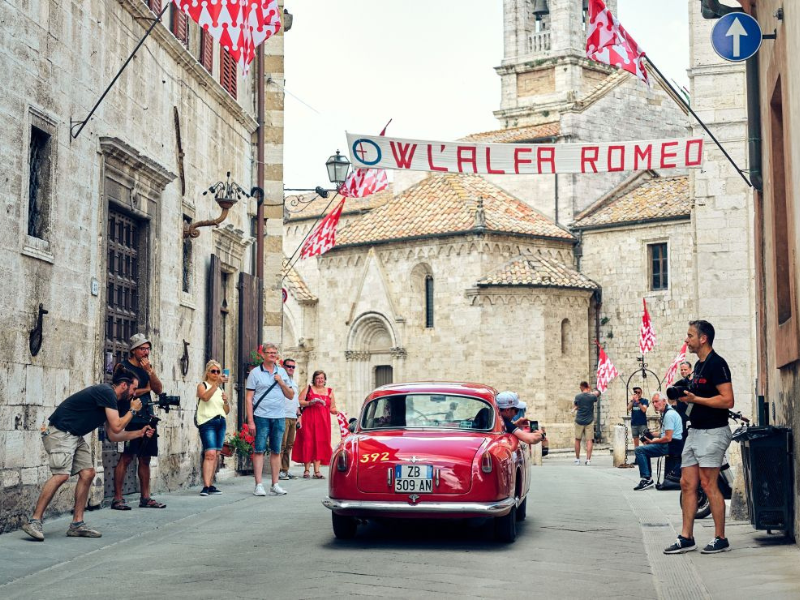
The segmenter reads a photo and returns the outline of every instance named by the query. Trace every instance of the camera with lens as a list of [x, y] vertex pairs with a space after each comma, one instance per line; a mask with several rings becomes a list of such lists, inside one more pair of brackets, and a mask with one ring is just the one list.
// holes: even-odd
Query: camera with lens
[[162, 393], [158, 395], [158, 399], [157, 403], [158, 407], [168, 413], [170, 411], [170, 407], [176, 407], [180, 406], [180, 396], [176, 395], [169, 395], [166, 393]]
[[670, 400], [677, 400], [681, 399], [686, 392], [690, 391], [688, 386], [680, 385], [669, 386], [666, 390], [667, 396]]
[[654, 439], [654, 435], [650, 430], [646, 430], [641, 434], [639, 439], [641, 443], [646, 443], [653, 439]]

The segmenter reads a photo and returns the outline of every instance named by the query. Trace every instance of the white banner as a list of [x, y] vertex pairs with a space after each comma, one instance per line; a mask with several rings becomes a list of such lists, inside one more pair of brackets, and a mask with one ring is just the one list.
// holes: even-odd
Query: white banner
[[662, 169], [701, 168], [703, 155], [703, 138], [572, 144], [480, 144], [465, 142], [442, 142], [404, 139], [384, 136], [347, 133], [347, 139], [353, 168], [365, 168], [485, 174], [525, 174], [592, 173]]

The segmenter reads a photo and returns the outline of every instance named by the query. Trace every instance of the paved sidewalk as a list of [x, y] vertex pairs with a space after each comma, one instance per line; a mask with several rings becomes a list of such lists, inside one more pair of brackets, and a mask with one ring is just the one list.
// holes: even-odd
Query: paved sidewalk
[[[496, 544], [490, 525], [423, 521], [361, 526], [355, 541], [339, 542], [332, 537], [329, 512], [319, 502], [327, 491], [327, 481], [299, 480], [284, 482], [289, 496], [260, 498], [252, 496], [252, 478], [245, 477], [221, 482], [222, 496], [199, 497], [199, 488], [156, 496], [169, 506], [164, 510], [134, 508], [127, 512], [104, 510], [87, 513], [86, 521], [103, 532], [101, 539], [75, 539], [65, 537], [69, 517], [45, 521], [45, 542], [34, 542], [21, 531], [0, 535], [0, 595], [3, 599], [95, 597], [138, 598], [152, 596], [183, 598], [349, 598], [355, 596], [403, 598], [560, 598], [710, 599], [800, 598], [800, 549], [741, 523], [729, 523], [728, 532], [733, 551], [718, 555], [662, 555], [661, 550], [672, 542], [681, 523], [677, 492], [631, 491], [639, 479], [636, 469], [612, 469], [610, 455], [596, 454], [591, 467], [573, 465], [570, 457], [549, 456], [534, 472], [534, 488], [525, 520], [513, 545]], [[698, 522], [695, 536], [701, 545], [714, 537], [711, 520]]]

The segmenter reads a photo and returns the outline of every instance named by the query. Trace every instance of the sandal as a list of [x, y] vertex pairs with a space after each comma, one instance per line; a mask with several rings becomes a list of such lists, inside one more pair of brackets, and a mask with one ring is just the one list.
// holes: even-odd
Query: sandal
[[110, 508], [114, 510], [127, 511], [132, 510], [130, 506], [126, 503], [125, 499], [113, 499]]
[[316, 472], [318, 473], [314, 473], [313, 478], [316, 479], [325, 479], [324, 475], [320, 474], [322, 473]]
[[305, 469], [303, 476], [304, 479], [309, 479], [310, 477], [310, 471], [306, 470]]
[[166, 508], [166, 504], [161, 503], [152, 498], [140, 498], [139, 506], [146, 508]]

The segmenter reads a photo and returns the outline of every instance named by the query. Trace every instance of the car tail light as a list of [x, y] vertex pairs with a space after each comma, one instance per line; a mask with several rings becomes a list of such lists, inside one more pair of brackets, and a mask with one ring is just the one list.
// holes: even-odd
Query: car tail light
[[485, 473], [491, 473], [493, 468], [492, 458], [491, 453], [487, 451], [483, 455], [481, 461], [481, 470]]
[[337, 470], [341, 472], [346, 472], [348, 468], [347, 452], [344, 450], [338, 454], [336, 464]]

